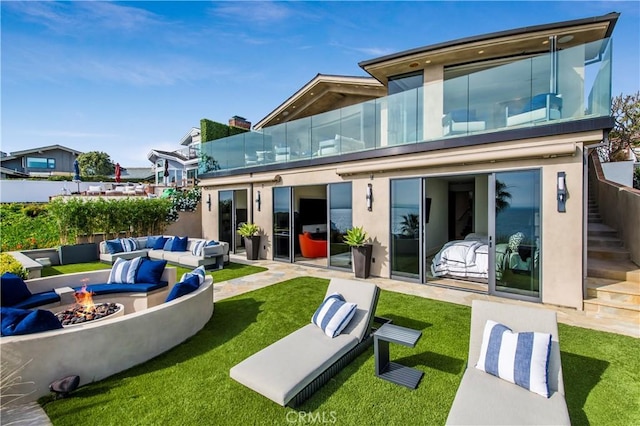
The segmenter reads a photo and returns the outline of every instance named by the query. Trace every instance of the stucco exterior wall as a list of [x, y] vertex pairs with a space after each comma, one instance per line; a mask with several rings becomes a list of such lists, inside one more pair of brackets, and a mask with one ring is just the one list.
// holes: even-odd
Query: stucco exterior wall
[[[262, 242], [261, 258], [273, 259], [271, 232], [272, 226], [273, 188], [291, 186], [304, 193], [305, 186], [344, 182], [352, 182], [352, 218], [354, 226], [363, 226], [371, 238], [373, 246], [372, 276], [390, 277], [390, 191], [391, 179], [407, 177], [434, 177], [461, 174], [480, 175], [476, 181], [476, 197], [488, 197], [488, 189], [482, 182], [489, 173], [514, 170], [537, 169], [541, 171], [541, 197], [542, 289], [541, 296], [543, 303], [572, 307], [582, 309], [583, 219], [582, 144], [599, 140], [601, 133], [592, 132], [557, 138], [542, 138], [526, 141], [512, 141], [486, 146], [461, 148], [355, 162], [255, 174], [203, 180], [205, 199], [210, 191], [212, 200], [212, 211], [203, 213], [203, 231], [206, 238], [216, 238], [217, 224], [207, 218], [216, 217], [217, 203], [217, 192], [221, 190], [253, 188], [250, 202], [254, 202], [257, 189], [261, 191], [261, 212], [254, 211], [254, 220], [265, 232]], [[560, 170], [565, 172], [569, 195], [565, 213], [557, 212], [557, 174]], [[373, 207], [371, 212], [367, 210], [365, 194], [369, 182], [373, 191]], [[431, 212], [434, 218], [442, 212], [434, 201]], [[560, 154], [544, 154], [549, 149], [553, 149]], [[487, 200], [480, 200], [477, 205], [487, 205]], [[280, 180], [274, 182], [276, 173]], [[492, 159], [487, 161], [489, 151]]]

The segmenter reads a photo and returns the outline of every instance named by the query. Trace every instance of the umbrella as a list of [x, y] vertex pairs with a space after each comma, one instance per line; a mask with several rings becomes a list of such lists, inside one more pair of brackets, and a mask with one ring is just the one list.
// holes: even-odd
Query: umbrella
[[165, 160], [164, 163], [164, 169], [165, 185], [168, 181], [169, 171], [169, 165], [168, 160]]
[[120, 183], [121, 179], [121, 168], [119, 164], [120, 163], [116, 163], [115, 168], [115, 179], [117, 183]]
[[79, 163], [77, 159], [76, 158], [73, 165], [74, 169], [74, 175], [73, 180], [76, 181], [80, 181], [80, 172]]

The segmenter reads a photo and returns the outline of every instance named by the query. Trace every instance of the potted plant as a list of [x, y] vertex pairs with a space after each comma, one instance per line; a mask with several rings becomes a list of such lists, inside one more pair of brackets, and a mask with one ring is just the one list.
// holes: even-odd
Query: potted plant
[[255, 224], [249, 223], [242, 223], [237, 230], [238, 234], [244, 238], [247, 260], [259, 260], [260, 242], [261, 238], [259, 234], [260, 230], [259, 226]]
[[370, 274], [370, 269], [372, 254], [372, 244], [368, 244], [367, 234], [362, 227], [355, 227], [347, 230], [343, 240], [347, 245], [351, 247], [353, 262], [355, 276], [358, 278], [368, 278]]

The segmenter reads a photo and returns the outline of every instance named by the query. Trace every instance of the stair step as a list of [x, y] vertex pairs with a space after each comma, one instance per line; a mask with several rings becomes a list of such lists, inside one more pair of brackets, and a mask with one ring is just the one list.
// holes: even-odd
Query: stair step
[[591, 277], [587, 279], [587, 296], [590, 298], [596, 298], [605, 301], [612, 301], [631, 304], [640, 306], [640, 282], [618, 281]]
[[596, 247], [590, 246], [588, 249], [588, 259], [595, 258], [616, 261], [622, 261], [630, 259], [630, 252], [623, 247]]
[[584, 310], [588, 313], [601, 314], [620, 317], [637, 321], [640, 326], [640, 305], [636, 304], [623, 303], [615, 301], [604, 301], [600, 299], [587, 299], [583, 301]]
[[618, 237], [604, 236], [594, 237], [588, 238], [588, 247], [622, 247], [623, 245], [622, 241]]
[[621, 261], [612, 261], [588, 257], [587, 262], [587, 277], [611, 279], [621, 281], [640, 282], [640, 268], [629, 260]]
[[588, 223], [587, 230], [588, 236], [593, 237], [598, 237], [602, 236], [609, 237], [613, 236], [617, 237], [618, 235], [616, 230], [605, 225], [601, 223]]

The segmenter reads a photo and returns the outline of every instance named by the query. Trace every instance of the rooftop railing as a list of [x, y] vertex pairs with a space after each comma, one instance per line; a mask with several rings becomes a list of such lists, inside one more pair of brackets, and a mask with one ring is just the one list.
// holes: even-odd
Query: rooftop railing
[[445, 69], [442, 82], [312, 116], [265, 128], [258, 132], [250, 132], [202, 143], [199, 173], [248, 168], [262, 165], [286, 163], [403, 145], [453, 138], [471, 134], [493, 132], [610, 115], [611, 97], [611, 39], [604, 39], [599, 41], [528, 58], [470, 73], [459, 67]]

